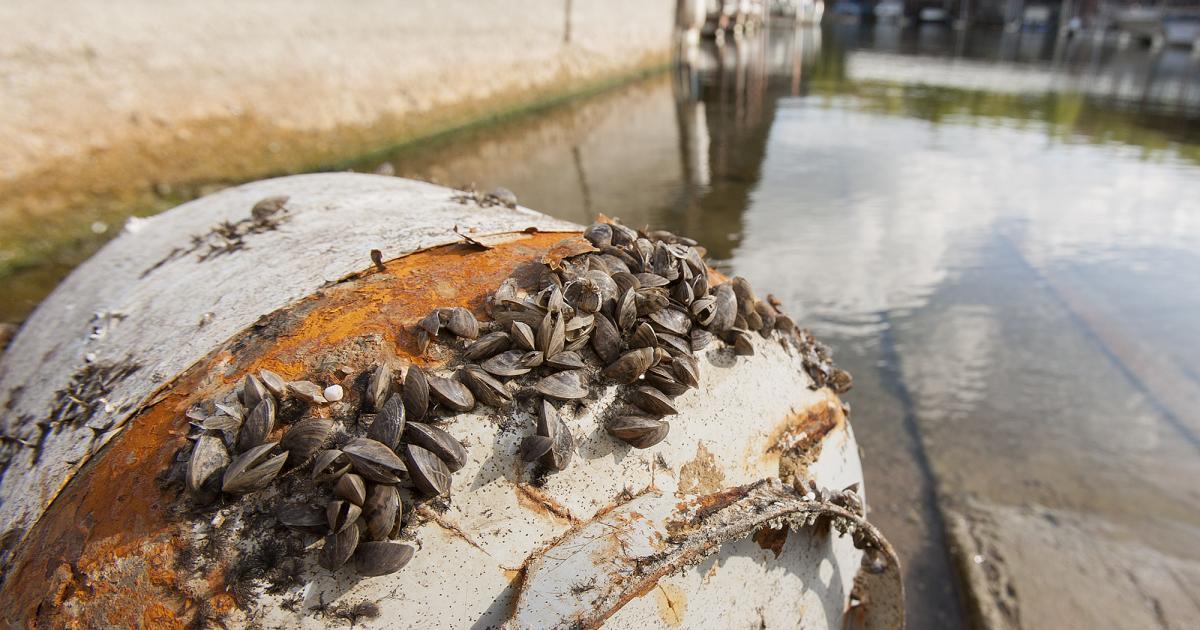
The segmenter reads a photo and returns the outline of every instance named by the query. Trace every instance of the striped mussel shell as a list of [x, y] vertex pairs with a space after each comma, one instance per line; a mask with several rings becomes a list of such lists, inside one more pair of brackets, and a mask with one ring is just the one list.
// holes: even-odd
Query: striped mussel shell
[[393, 391], [393, 374], [391, 368], [385, 364], [380, 364], [372, 373], [369, 379], [367, 387], [367, 401], [372, 409], [378, 412], [387, 401], [391, 398]]
[[233, 460], [225, 470], [222, 480], [222, 492], [237, 494], [246, 493], [263, 488], [270, 484], [279, 473], [287, 459], [287, 452], [272, 456], [269, 454], [278, 443], [272, 442], [253, 447]]
[[342, 447], [342, 451], [348, 458], [353, 469], [365, 478], [378, 483], [398, 483], [400, 479], [399, 475], [406, 473], [408, 469], [404, 463], [391, 448], [375, 440], [368, 438], [357, 438]]
[[197, 493], [207, 488], [215, 480], [217, 476], [230, 462], [230, 457], [221, 438], [213, 435], [203, 434], [196, 439], [188, 464], [186, 474], [186, 485], [191, 492]]
[[393, 450], [398, 446], [404, 431], [406, 419], [404, 406], [401, 395], [393, 394], [375, 416], [368, 428], [367, 437], [383, 444]]
[[656, 445], [666, 437], [669, 431], [669, 423], [653, 417], [638, 415], [625, 415], [615, 417], [607, 424], [606, 428], [611, 435], [636, 448], [643, 449]]
[[498, 408], [503, 406], [512, 400], [512, 396], [502, 383], [482, 368], [476, 365], [465, 365], [460, 372], [460, 380], [471, 390], [477, 401], [485, 405]]
[[435, 454], [446, 466], [451, 473], [459, 470], [466, 464], [468, 455], [466, 450], [460, 442], [443, 429], [432, 425], [416, 422], [412, 422], [407, 425], [405, 432], [405, 438], [409, 443], [417, 445]]
[[363, 514], [366, 520], [366, 535], [369, 540], [375, 541], [386, 540], [389, 536], [402, 512], [402, 507], [398, 491], [395, 486], [382, 484], [372, 484], [368, 490], [367, 499], [363, 507]]
[[410, 562], [415, 552], [415, 548], [409, 545], [400, 543], [368, 541], [359, 543], [357, 552], [355, 556], [355, 571], [362, 576], [371, 577], [387, 575], [400, 570]]
[[293, 465], [307, 460], [328, 443], [334, 433], [334, 426], [332, 420], [316, 417], [309, 417], [298, 421], [290, 427], [281, 440], [281, 447], [288, 452]]

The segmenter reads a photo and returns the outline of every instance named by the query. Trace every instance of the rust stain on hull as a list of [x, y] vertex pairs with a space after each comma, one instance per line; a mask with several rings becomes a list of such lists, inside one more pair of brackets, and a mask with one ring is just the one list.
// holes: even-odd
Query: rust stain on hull
[[767, 440], [766, 458], [778, 458], [779, 478], [784, 479], [806, 476], [808, 467], [819, 458], [825, 437], [836, 430], [844, 429], [847, 420], [835, 395], [829, 394], [828, 398], [801, 411], [790, 414], [773, 429]]
[[567, 508], [537, 488], [525, 484], [517, 483], [515, 487], [516, 498], [521, 506], [532, 510], [536, 513], [544, 515], [554, 519], [564, 520], [571, 524], [578, 521]]
[[775, 558], [779, 558], [783, 551], [788, 535], [788, 528], [776, 528], [764, 527], [757, 531], [753, 536], [753, 540], [760, 548], [773, 552]]
[[[485, 297], [520, 265], [539, 258], [564, 237], [562, 233], [528, 234], [485, 251], [466, 245], [451, 245], [418, 252], [387, 263], [385, 272], [368, 272], [326, 288], [292, 306], [266, 316], [181, 375], [78, 472], [44, 513], [22, 545], [0, 590], [0, 599], [8, 605], [0, 613], [0, 627], [43, 628], [87, 627], [102, 619], [106, 625], [170, 627], [192, 620], [223, 616], [232, 610], [229, 595], [222, 593], [221, 567], [209, 567], [210, 574], [198, 576], [177, 567], [175, 554], [184, 546], [185, 530], [193, 518], [179, 486], [160, 478], [186, 440], [188, 428], [184, 413], [189, 407], [233, 386], [247, 372], [267, 367], [289, 380], [326, 375], [336, 363], [360, 372], [377, 361], [380, 350], [391, 350], [399, 360], [436, 363], [436, 359], [418, 357], [410, 327], [433, 307], [464, 306], [482, 316]], [[385, 348], [360, 342], [375, 336]], [[208, 585], [198, 592], [195, 583]]]
[[713, 493], [725, 486], [725, 476], [723, 470], [713, 454], [700, 442], [697, 446], [696, 456], [680, 468], [679, 493], [686, 495], [705, 494]]

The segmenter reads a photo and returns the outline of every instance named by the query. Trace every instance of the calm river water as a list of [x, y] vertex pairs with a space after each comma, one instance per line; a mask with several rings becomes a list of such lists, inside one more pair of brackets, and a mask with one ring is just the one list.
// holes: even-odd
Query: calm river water
[[354, 164], [367, 172], [389, 161], [397, 174], [453, 185], [506, 186], [528, 207], [584, 223], [600, 213], [693, 236], [707, 245], [718, 266], [779, 297], [794, 316], [835, 349], [838, 362], [854, 373], [853, 422], [864, 453], [871, 517], [894, 542], [906, 563], [911, 627], [956, 627], [984, 603], [966, 601], [965, 576], [992, 593], [993, 612], [1031, 627], [1131, 627], [1147, 619], [1186, 624], [1200, 617], [1200, 288], [1200, 66], [1187, 50], [1156, 51], [997, 33], [962, 33], [940, 27], [903, 30], [854, 26], [829, 30], [775, 31], [720, 48], [706, 43], [675, 71], [581, 100]]

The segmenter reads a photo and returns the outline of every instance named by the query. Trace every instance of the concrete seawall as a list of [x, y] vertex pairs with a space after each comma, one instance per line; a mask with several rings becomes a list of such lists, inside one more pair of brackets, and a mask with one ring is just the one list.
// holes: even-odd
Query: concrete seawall
[[98, 4], [72, 0], [49, 4], [18, 0], [0, 5], [0, 22], [8, 26], [0, 44], [0, 144], [0, 228], [85, 205], [144, 203], [156, 197], [189, 196], [201, 183], [237, 181], [331, 164], [485, 118], [595, 88], [668, 62], [675, 3], [668, 0], [497, 0], [459, 4], [419, 0], [395, 1], [367, 0], [337, 7], [309, 0], [183, 5], [126, 0]]

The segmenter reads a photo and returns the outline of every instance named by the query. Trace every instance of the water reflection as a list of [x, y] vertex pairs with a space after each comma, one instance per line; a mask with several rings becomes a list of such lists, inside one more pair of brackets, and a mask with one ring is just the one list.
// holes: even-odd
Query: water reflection
[[[1169, 51], [1121, 50], [1091, 41], [1064, 42], [1046, 34], [968, 33], [939, 28], [839, 27], [830, 30], [777, 30], [724, 46], [705, 45], [682, 56], [674, 73], [559, 111], [393, 158], [400, 173], [447, 182], [508, 186], [531, 206], [580, 222], [598, 211], [692, 235], [705, 242], [718, 265], [772, 291], [836, 348], [858, 383], [851, 395], [876, 518], [905, 556], [913, 627], [961, 626], [944, 518], [971, 524], [1008, 518], [1006, 510], [1038, 510], [1090, 524], [1181, 559], [1200, 555], [1200, 497], [1170, 482], [1200, 475], [1197, 415], [1185, 402], [1200, 401], [1200, 301], [1200, 222], [1192, 201], [1200, 198], [1196, 62]], [[1061, 570], [1032, 560], [1008, 562], [1023, 619], [1036, 624], [1062, 618], [1028, 590], [1031, 577]], [[1076, 579], [1083, 585], [1112, 569], [1107, 560], [1080, 551]], [[1013, 530], [1000, 528], [982, 544], [1008, 552]], [[1053, 547], [1078, 543], [1078, 531], [1061, 531]]]

